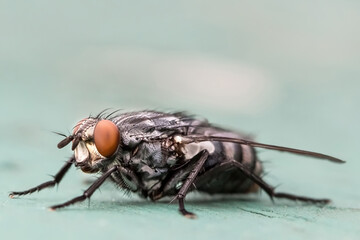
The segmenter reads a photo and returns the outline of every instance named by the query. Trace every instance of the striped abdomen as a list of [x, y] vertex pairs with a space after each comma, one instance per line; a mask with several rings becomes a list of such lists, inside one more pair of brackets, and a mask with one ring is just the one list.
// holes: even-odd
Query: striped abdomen
[[[256, 152], [254, 148], [249, 146], [226, 142], [210, 142], [214, 145], [215, 149], [210, 155], [205, 165], [206, 172], [199, 176], [196, 186], [197, 190], [210, 193], [242, 193], [253, 192], [257, 190], [257, 186], [253, 184], [251, 180], [246, 177], [236, 168], [229, 165], [222, 167], [217, 166], [225, 162], [234, 160], [243, 164], [253, 173], [259, 176], [262, 174], [262, 163], [258, 160]], [[231, 132], [221, 131], [218, 129], [211, 129], [211, 131], [206, 131], [205, 135], [213, 135], [231, 137], [240, 137], [239, 135]]]

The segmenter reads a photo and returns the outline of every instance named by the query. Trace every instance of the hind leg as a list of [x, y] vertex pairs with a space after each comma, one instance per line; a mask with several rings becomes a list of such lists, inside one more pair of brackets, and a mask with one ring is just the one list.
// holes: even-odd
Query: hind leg
[[328, 199], [318, 199], [307, 197], [302, 196], [298, 196], [293, 194], [279, 192], [275, 192], [273, 187], [268, 184], [260, 177], [251, 172], [242, 164], [236, 161], [232, 161], [229, 163], [233, 165], [233, 166], [238, 168], [241, 172], [247, 176], [261, 188], [268, 194], [271, 199], [273, 199], [273, 197], [280, 198], [285, 198], [290, 200], [308, 202], [325, 204], [330, 202], [330, 200]]
[[[247, 167], [243, 164], [234, 160], [233, 161], [225, 162], [214, 168], [208, 172], [209, 175], [212, 175], [211, 171], [213, 171], [217, 168], [224, 170], [233, 168], [237, 168], [240, 172], [255, 183], [268, 194], [271, 199], [276, 198], [284, 198], [295, 201], [299, 201], [325, 204], [330, 202], [330, 200], [328, 199], [318, 199], [302, 196], [287, 193], [277, 192], [276, 192], [272, 186], [268, 184], [259, 176], [254, 173]], [[198, 180], [203, 181], [207, 179], [207, 174], [208, 173], [204, 173]]]

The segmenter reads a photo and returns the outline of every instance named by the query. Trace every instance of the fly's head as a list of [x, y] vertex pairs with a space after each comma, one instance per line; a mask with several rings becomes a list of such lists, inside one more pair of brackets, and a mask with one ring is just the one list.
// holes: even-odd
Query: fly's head
[[99, 171], [101, 164], [108, 159], [110, 159], [114, 156], [118, 149], [120, 144], [120, 134], [117, 126], [112, 121], [103, 119], [91, 118], [85, 118], [77, 123], [73, 130], [73, 134], [67, 137], [58, 144], [58, 148], [64, 147], [72, 141], [72, 149], [74, 152], [77, 166], [81, 167], [82, 171], [90, 173]]

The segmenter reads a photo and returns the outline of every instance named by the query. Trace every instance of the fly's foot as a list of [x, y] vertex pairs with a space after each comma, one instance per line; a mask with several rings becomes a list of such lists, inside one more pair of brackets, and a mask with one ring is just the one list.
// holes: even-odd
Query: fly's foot
[[48, 210], [51, 211], [55, 211], [61, 208], [63, 208], [73, 203], [70, 201], [67, 202], [62, 204], [55, 205], [48, 207]]
[[179, 210], [181, 214], [187, 218], [192, 219], [196, 219], [197, 217], [197, 215], [191, 212], [188, 212], [188, 211], [184, 209], [181, 209]]
[[276, 193], [272, 193], [272, 197], [273, 196], [277, 198], [284, 198], [289, 199], [295, 201], [299, 201], [311, 203], [318, 204], [328, 204], [332, 201], [329, 199], [317, 199], [308, 197], [300, 196], [295, 195], [286, 193], [280, 193], [274, 192]]
[[56, 205], [48, 207], [48, 210], [53, 212], [62, 207], [58, 206], [60, 205]]
[[33, 192], [31, 192], [27, 191], [24, 191], [20, 192], [10, 192], [8, 196], [10, 196], [8, 197], [12, 199], [28, 194]]
[[28, 194], [30, 192], [28, 191], [23, 191], [21, 192], [10, 192], [8, 196], [13, 199], [14, 198], [24, 195]]
[[184, 203], [184, 199], [182, 195], [178, 195], [179, 203], [179, 210], [182, 215], [190, 219], [194, 219], [198, 217], [193, 213], [192, 212], [188, 212], [185, 208]]

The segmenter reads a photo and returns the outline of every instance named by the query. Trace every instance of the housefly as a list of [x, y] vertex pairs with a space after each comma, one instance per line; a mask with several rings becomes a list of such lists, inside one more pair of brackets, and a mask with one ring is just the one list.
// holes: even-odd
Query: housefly
[[167, 113], [152, 111], [139, 111], [126, 113], [112, 113], [107, 115], [103, 112], [96, 116], [83, 119], [76, 124], [71, 135], [67, 136], [58, 144], [58, 148], [62, 148], [71, 143], [74, 154], [59, 171], [52, 180], [25, 191], [11, 192], [9, 196], [12, 197], [29, 194], [58, 184], [72, 165], [87, 173], [101, 173], [100, 177], [81, 195], [61, 204], [51, 206], [50, 209], [55, 210], [88, 199], [102, 184], [105, 180], [109, 179], [122, 189], [136, 193], [143, 197], [155, 201], [167, 196], [171, 196], [178, 201], [180, 214], [193, 219], [195, 215], [185, 209], [184, 200], [188, 192], [194, 190], [211, 194], [219, 193], [224, 194], [249, 193], [256, 192], [262, 189], [272, 198], [281, 198], [316, 203], [328, 203], [329, 199], [317, 199], [286, 193], [278, 192], [262, 179], [263, 167], [256, 153], [256, 148], [262, 148], [292, 153], [315, 158], [327, 160], [337, 163], [345, 162], [334, 157], [314, 152], [256, 142], [246, 136], [212, 125], [205, 120], [201, 120], [184, 113]]

